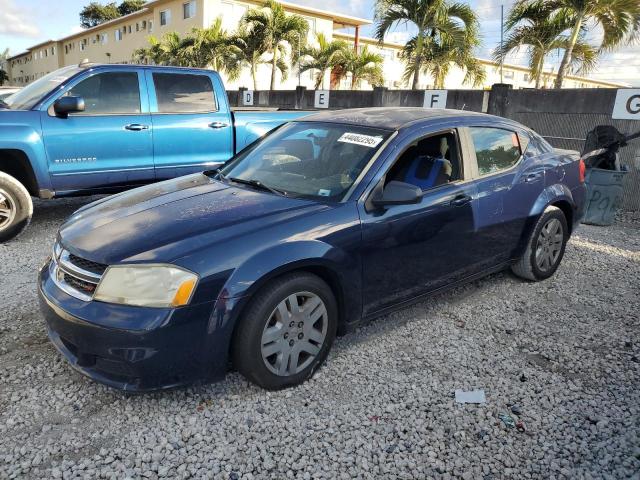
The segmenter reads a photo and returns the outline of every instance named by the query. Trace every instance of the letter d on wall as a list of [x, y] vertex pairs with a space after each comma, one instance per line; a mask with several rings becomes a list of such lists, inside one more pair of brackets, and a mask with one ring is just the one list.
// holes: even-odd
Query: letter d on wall
[[316, 90], [314, 100], [314, 108], [329, 108], [329, 90]]
[[447, 96], [447, 90], [425, 90], [424, 95], [424, 99], [423, 108], [446, 108]]
[[625, 119], [640, 120], [640, 89], [618, 89], [612, 113], [612, 119]]
[[254, 92], [251, 90], [246, 90], [242, 92], [242, 105], [245, 106], [253, 106], [254, 100]]

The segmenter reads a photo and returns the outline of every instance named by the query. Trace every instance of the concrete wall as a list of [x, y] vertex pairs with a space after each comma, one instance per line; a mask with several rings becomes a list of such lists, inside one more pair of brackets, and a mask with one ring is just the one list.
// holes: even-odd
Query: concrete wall
[[[496, 84], [490, 91], [476, 90], [447, 90], [447, 108], [491, 113], [513, 119], [535, 130], [555, 147], [582, 151], [586, 134], [597, 125], [613, 125], [625, 134], [640, 130], [640, 122], [632, 120], [613, 120], [611, 116], [617, 89], [515, 90], [504, 84]], [[384, 87], [372, 90], [362, 91], [330, 90], [329, 109], [389, 106], [423, 107], [424, 90], [389, 90]], [[254, 106], [287, 109], [314, 110], [314, 91], [300, 88], [296, 90], [282, 91], [254, 91]], [[640, 211], [640, 141], [636, 140], [620, 151], [621, 161], [629, 170], [624, 186], [624, 209]], [[231, 105], [239, 105], [240, 97], [237, 91], [229, 91]]]

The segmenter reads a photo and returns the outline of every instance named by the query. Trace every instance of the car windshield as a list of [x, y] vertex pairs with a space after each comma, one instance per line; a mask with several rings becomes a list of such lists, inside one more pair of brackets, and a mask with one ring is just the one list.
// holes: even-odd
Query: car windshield
[[289, 195], [339, 201], [353, 184], [367, 164], [391, 133], [387, 130], [349, 125], [317, 122], [292, 122], [282, 127], [241, 153], [220, 171], [225, 179]]
[[80, 67], [72, 66], [60, 69], [48, 74], [28, 85], [25, 88], [3, 100], [3, 106], [15, 110], [27, 110], [33, 108], [42, 98], [42, 97], [58, 87], [64, 82], [82, 70]]

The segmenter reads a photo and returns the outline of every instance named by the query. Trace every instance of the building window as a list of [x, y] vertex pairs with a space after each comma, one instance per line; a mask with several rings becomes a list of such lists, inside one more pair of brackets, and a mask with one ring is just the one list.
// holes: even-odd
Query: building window
[[140, 30], [140, 25], [138, 21], [136, 24], [136, 32], [139, 32]]
[[115, 32], [115, 41], [118, 42], [122, 40], [122, 33], [120, 29], [116, 29]]
[[183, 4], [183, 19], [187, 19], [195, 17], [196, 13], [196, 1], [194, 0], [190, 1]]
[[106, 33], [102, 34], [101, 33], [100, 43], [103, 45], [108, 43], [108, 34]]
[[56, 52], [55, 47], [51, 47], [51, 55], [54, 56]]
[[86, 47], [86, 40], [83, 40], [79, 42], [79, 47], [80, 51], [84, 51]]
[[161, 26], [165, 26], [169, 24], [171, 20], [171, 10], [165, 10], [160, 12], [160, 24]]
[[514, 77], [514, 73], [513, 71], [505, 70], [504, 69], [503, 76], [506, 79], [513, 79]]
[[530, 75], [527, 73], [525, 73], [523, 77], [525, 82], [529, 82], [530, 80]]
[[153, 20], [149, 20], [148, 25], [148, 29], [149, 33], [152, 33], [153, 31]]

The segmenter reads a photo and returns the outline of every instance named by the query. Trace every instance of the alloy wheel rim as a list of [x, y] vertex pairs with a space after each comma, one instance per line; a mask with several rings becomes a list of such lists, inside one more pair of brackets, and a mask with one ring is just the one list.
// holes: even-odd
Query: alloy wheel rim
[[292, 294], [280, 302], [270, 315], [262, 334], [261, 343], [261, 354], [266, 367], [273, 373], [279, 376], [289, 376], [297, 374], [307, 368], [319, 354], [326, 337], [328, 328], [328, 316], [326, 306], [320, 297], [313, 293], [305, 291]]
[[561, 223], [557, 218], [552, 218], [545, 223], [540, 232], [537, 243], [535, 257], [537, 267], [543, 272], [547, 272], [553, 268], [557, 263], [562, 249], [563, 237], [563, 228]]
[[0, 188], [0, 231], [12, 223], [16, 214], [16, 207], [15, 203], [10, 195], [4, 190]]

